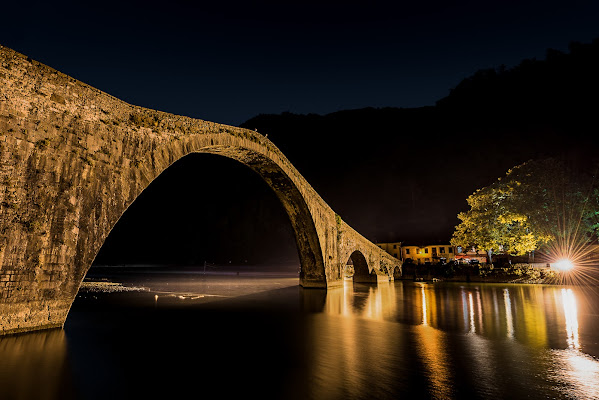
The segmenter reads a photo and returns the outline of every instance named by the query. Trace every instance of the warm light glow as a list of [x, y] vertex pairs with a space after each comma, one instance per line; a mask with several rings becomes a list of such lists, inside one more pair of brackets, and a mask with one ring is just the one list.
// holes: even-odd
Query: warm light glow
[[599, 271], [599, 248], [595, 245], [590, 244], [586, 235], [579, 229], [580, 221], [575, 219], [571, 221], [566, 220], [558, 227], [559, 232], [556, 236], [554, 240], [550, 241], [546, 246], [539, 254], [537, 261], [543, 262], [551, 265], [551, 269], [557, 273], [557, 283], [569, 285], [569, 284], [596, 285], [599, 283], [597, 271]]
[[427, 309], [426, 298], [426, 294], [425, 290], [424, 285], [421, 286], [422, 304], [422, 315], [423, 313], [422, 319], [423, 319], [422, 323], [425, 327], [426, 326], [428, 325], [427, 316]]
[[561, 259], [556, 262], [552, 264], [552, 266], [561, 271], [568, 271], [574, 268], [574, 265], [572, 261], [568, 259]]
[[577, 308], [576, 299], [573, 290], [568, 288], [568, 289], [561, 289], [562, 299], [566, 321], [566, 328], [567, 340], [569, 348], [574, 349], [580, 349], [578, 327]]
[[503, 290], [504, 299], [506, 314], [507, 334], [508, 338], [513, 339], [514, 337], [514, 328], [511, 302], [509, 290], [505, 287]]
[[474, 315], [474, 305], [472, 293], [468, 293], [469, 314], [470, 326], [470, 333], [476, 333], [476, 329]]

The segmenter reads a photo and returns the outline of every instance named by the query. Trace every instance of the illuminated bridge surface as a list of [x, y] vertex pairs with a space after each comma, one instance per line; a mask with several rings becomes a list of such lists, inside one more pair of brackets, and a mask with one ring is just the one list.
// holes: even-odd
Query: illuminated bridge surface
[[401, 262], [383, 251], [350, 227], [330, 208], [272, 142], [257, 132], [138, 107], [126, 103], [14, 51], [0, 45], [0, 231], [0, 334], [62, 326], [82, 281], [108, 234], [124, 212], [150, 183], [174, 162], [192, 153], [216, 154], [236, 160], [258, 173], [273, 190], [288, 214], [294, 233], [301, 265], [299, 285], [306, 288], [331, 288], [342, 284], [345, 264], [351, 259], [355, 268], [354, 280], [361, 282], [388, 281], [401, 274]]

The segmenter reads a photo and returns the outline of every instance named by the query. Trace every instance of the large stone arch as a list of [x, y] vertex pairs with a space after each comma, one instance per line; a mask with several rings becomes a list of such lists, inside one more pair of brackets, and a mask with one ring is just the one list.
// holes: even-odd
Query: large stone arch
[[53, 327], [62, 325], [81, 282], [105, 239], [124, 211], [159, 174], [179, 159], [191, 153], [212, 153], [235, 159], [257, 172], [275, 192], [289, 216], [296, 238], [301, 264], [301, 286], [323, 288], [342, 285], [342, 268], [353, 249], [360, 249], [378, 276], [389, 279], [385, 265], [399, 261], [385, 253], [342, 221], [271, 141], [257, 132], [133, 106], [0, 45], [0, 334]]
[[[258, 174], [270, 187], [281, 203], [287, 214], [294, 233], [300, 261], [300, 284], [306, 287], [319, 286], [326, 286], [326, 278], [320, 241], [309, 209], [304, 198], [294, 183], [281, 167], [263, 154], [247, 148], [241, 147], [243, 143], [234, 144], [230, 139], [226, 139], [227, 144], [221, 144], [226, 135], [221, 135], [210, 140], [210, 144], [206, 146], [203, 142], [192, 141], [184, 145], [178, 141], [174, 145], [181, 148], [163, 150], [169, 153], [174, 152], [183, 156], [175, 160], [168, 159], [168, 165], [164, 168], [157, 168], [157, 174], [149, 183], [136, 194], [133, 201], [126, 203], [120, 214], [116, 211], [109, 213], [108, 231], [100, 233], [99, 240], [94, 241], [94, 246], [82, 262], [86, 268], [78, 274], [76, 279], [81, 282], [110, 232], [128, 208], [151, 183], [155, 179], [174, 163], [192, 154], [214, 154], [232, 159], [248, 167]], [[141, 159], [141, 163], [158, 161], [149, 156], [145, 159]], [[112, 189], [122, 190], [118, 187]]]

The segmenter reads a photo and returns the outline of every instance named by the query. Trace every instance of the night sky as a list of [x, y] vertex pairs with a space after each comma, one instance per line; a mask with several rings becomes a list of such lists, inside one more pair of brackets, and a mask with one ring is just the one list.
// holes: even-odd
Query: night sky
[[[543, 58], [548, 48], [566, 51], [571, 41], [589, 42], [599, 36], [599, 3], [590, 1], [532, 2], [522, 1], [482, 2], [478, 1], [360, 2], [355, 1], [243, 2], [225, 0], [211, 3], [190, 1], [12, 2], [1, 6], [0, 43], [130, 103], [159, 110], [236, 126], [260, 114], [277, 114], [282, 112], [323, 114], [367, 107], [431, 107], [463, 79], [482, 68], [513, 67], [525, 58]], [[118, 224], [106, 245], [114, 250], [98, 256], [104, 262], [228, 262], [279, 262], [296, 260], [290, 231], [272, 193], [260, 186], [260, 179], [229, 160], [217, 160], [206, 156], [185, 160], [167, 176], [155, 182], [158, 188], [147, 191]], [[312, 168], [298, 168], [342, 217], [372, 240], [407, 240], [406, 231], [394, 230], [383, 211], [372, 213], [367, 207], [388, 207], [393, 192], [370, 193], [368, 203], [347, 194], [359, 192], [361, 183], [371, 181], [369, 166], [353, 158], [352, 176], [318, 176], [331, 170], [319, 167], [319, 159], [306, 152]], [[181, 215], [162, 215], [148, 223], [147, 213], [170, 207], [166, 202], [176, 198], [194, 199]], [[459, 210], [449, 207], [436, 207], [450, 224]], [[407, 205], [414, 203], [414, 193], [424, 192], [415, 182], [404, 199]], [[161, 240], [165, 231], [183, 231], [179, 237]], [[426, 196], [429, 202], [445, 203], [443, 197]], [[171, 199], [152, 197], [152, 192], [171, 194]], [[209, 217], [193, 210], [215, 209]], [[190, 187], [189, 176], [202, 177]], [[274, 143], [285, 148], [284, 137]], [[149, 252], [159, 247], [162, 242], [162, 252]]]
[[108, 1], [97, 2], [5, 1], [1, 8], [0, 43], [27, 55], [132, 104], [227, 124], [238, 125], [259, 113], [328, 113], [340, 110], [367, 107], [414, 107], [433, 104], [463, 79], [481, 68], [515, 65], [524, 58], [543, 57], [547, 48], [566, 50], [570, 41], [590, 41], [599, 35], [599, 3], [590, 1], [512, 1], [492, 2], [470, 1], [449, 2], [443, 1], [273, 1], [247, 2], [224, 0], [210, 2], [194, 1]]

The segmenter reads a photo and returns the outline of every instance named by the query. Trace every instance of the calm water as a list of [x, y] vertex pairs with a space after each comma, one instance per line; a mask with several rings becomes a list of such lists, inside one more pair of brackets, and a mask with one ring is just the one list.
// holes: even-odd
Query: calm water
[[[470, 398], [525, 399], [599, 399], [599, 294], [597, 288], [496, 284], [466, 284], [398, 282], [376, 286], [347, 284], [342, 288], [325, 291], [299, 289], [296, 275], [205, 275], [184, 271], [170, 274], [154, 273], [122, 275], [111, 280], [123, 286], [100, 283], [107, 291], [82, 290], [72, 309], [64, 329], [0, 338], [0, 399], [263, 398], [288, 399], [365, 399], [410, 398], [463, 399]], [[118, 291], [136, 286], [139, 291]]]

